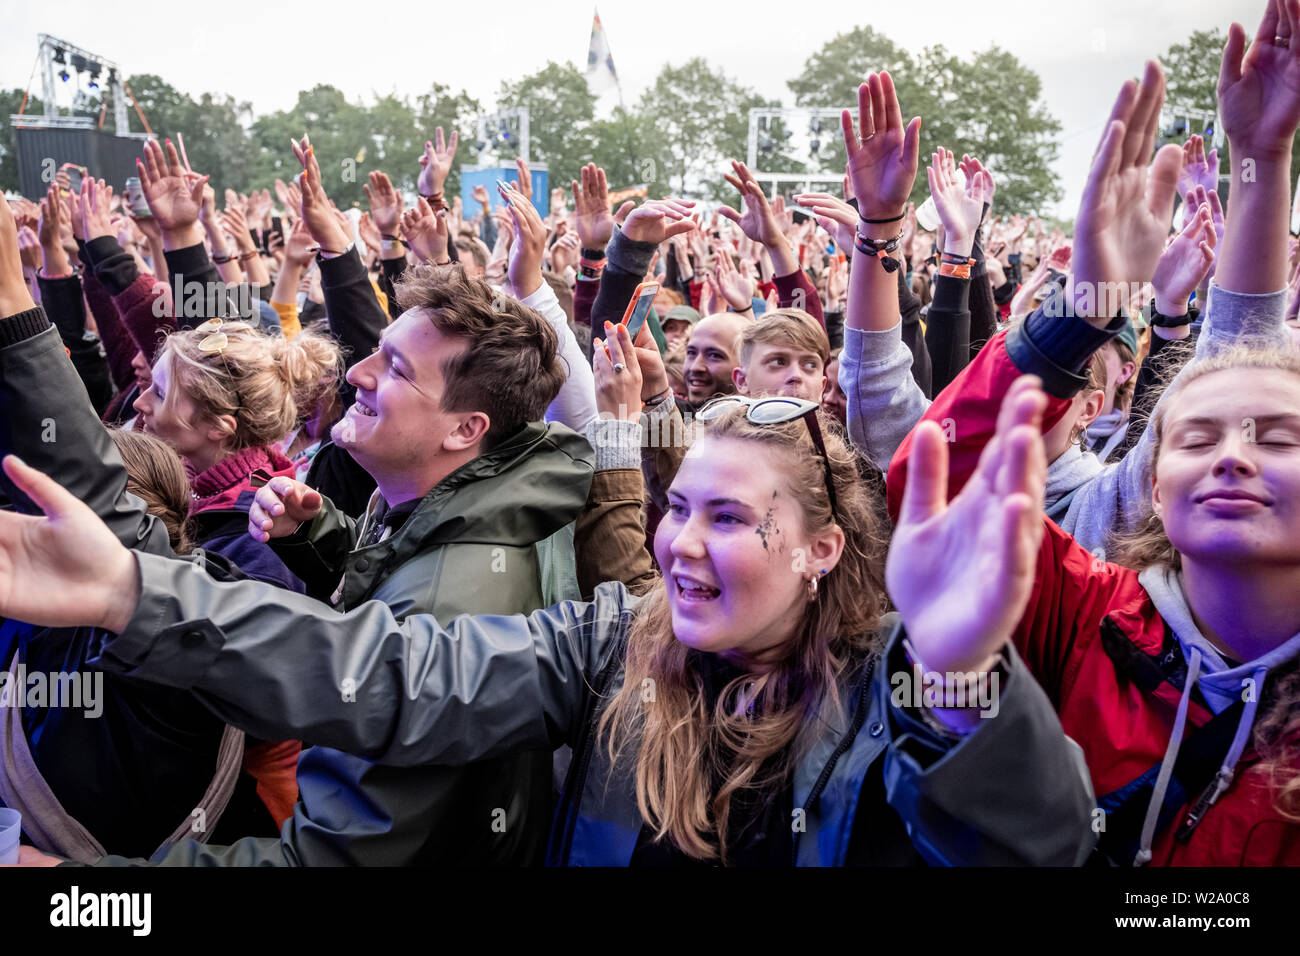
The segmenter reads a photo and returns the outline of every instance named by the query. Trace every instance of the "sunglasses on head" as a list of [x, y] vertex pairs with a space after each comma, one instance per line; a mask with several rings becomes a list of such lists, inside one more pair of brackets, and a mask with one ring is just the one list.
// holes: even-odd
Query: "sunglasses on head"
[[237, 401], [236, 412], [243, 407], [242, 398], [239, 392], [234, 375], [224, 353], [229, 343], [228, 335], [221, 330], [223, 323], [221, 319], [213, 318], [195, 327], [194, 331], [208, 333], [198, 344], [198, 349], [205, 353], [215, 353], [220, 356], [225, 367]]
[[738, 405], [747, 407], [746, 418], [752, 423], [760, 425], [782, 424], [802, 417], [807, 425], [811, 438], [823, 464], [825, 480], [833, 518], [839, 514], [832, 473], [817, 414], [820, 404], [808, 400], [783, 396], [775, 396], [756, 398], [738, 395], [731, 395], [713, 399], [700, 408], [695, 415], [696, 419], [705, 422], [719, 418], [732, 408]]

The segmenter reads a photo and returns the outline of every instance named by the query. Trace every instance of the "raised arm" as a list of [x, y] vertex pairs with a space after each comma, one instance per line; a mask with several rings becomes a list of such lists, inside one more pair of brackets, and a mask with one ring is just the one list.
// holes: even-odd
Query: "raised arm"
[[[143, 502], [126, 492], [126, 473], [115, 447], [92, 406], [62, 342], [39, 307], [35, 307], [22, 274], [14, 222], [6, 202], [0, 205], [0, 322], [0, 451], [18, 456], [53, 475], [95, 515], [106, 524], [113, 538], [127, 547], [158, 547], [170, 554], [166, 531], [145, 512]], [[5, 492], [25, 511], [33, 511], [32, 505], [22, 494], [22, 490], [5, 481]]]
[[0, 615], [48, 625], [95, 624], [118, 637], [105, 635], [92, 662], [102, 670], [190, 690], [220, 718], [264, 739], [299, 739], [394, 765], [458, 765], [521, 749], [553, 748], [575, 739], [599, 673], [620, 651], [634, 602], [620, 584], [602, 585], [590, 604], [563, 603], [525, 616], [461, 616], [443, 625], [430, 615], [410, 615], [400, 624], [385, 603], [373, 600], [343, 615], [309, 598], [252, 580], [219, 585], [189, 562], [133, 552], [123, 547], [87, 507], [48, 477], [8, 457], [5, 472], [45, 512], [42, 518], [0, 512]]
[[546, 237], [546, 228], [533, 204], [512, 188], [506, 195], [516, 235], [508, 271], [509, 283], [517, 298], [525, 305], [538, 311], [556, 331], [558, 342], [558, 356], [565, 371], [565, 383], [547, 411], [547, 420], [562, 422], [582, 435], [596, 414], [594, 387], [591, 370], [553, 290], [542, 278], [542, 261]]

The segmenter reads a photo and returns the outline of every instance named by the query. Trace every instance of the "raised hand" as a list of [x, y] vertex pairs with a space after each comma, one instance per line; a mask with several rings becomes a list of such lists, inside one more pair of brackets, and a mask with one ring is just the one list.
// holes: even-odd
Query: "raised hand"
[[403, 211], [401, 218], [401, 228], [414, 254], [423, 262], [436, 265], [445, 264], [448, 260], [448, 234], [446, 210], [439, 210], [436, 214], [423, 197], [419, 197], [415, 207]]
[[421, 195], [441, 198], [445, 181], [451, 169], [458, 143], [458, 132], [453, 130], [449, 141], [445, 141], [442, 127], [438, 126], [435, 132], [436, 143], [426, 140], [425, 149], [419, 160], [421, 171], [417, 180], [417, 189]]
[[516, 158], [515, 162], [518, 170], [518, 183], [516, 187], [517, 191], [527, 200], [531, 203], [533, 193], [531, 175], [530, 169], [527, 162], [521, 158]]
[[306, 134], [299, 142], [290, 141], [292, 148], [304, 171], [300, 187], [301, 193], [302, 215], [309, 231], [323, 253], [339, 255], [350, 243], [348, 234], [340, 223], [323, 188], [320, 168]]
[[629, 239], [656, 244], [662, 243], [673, 236], [690, 233], [695, 227], [695, 223], [689, 218], [694, 202], [680, 199], [651, 200], [631, 211], [622, 225], [622, 233]]
[[738, 271], [732, 260], [730, 252], [727, 248], [717, 248], [716, 253], [716, 270], [711, 280], [715, 285], [715, 290], [727, 303], [733, 311], [742, 312], [751, 309], [755, 286], [752, 279]]
[[248, 227], [245, 215], [239, 205], [228, 207], [220, 217], [222, 228], [230, 236], [241, 253], [253, 252], [257, 248], [252, 235]]
[[770, 248], [782, 244], [788, 246], [784, 230], [764, 192], [745, 164], [737, 161], [732, 161], [732, 173], [724, 174], [724, 178], [740, 193], [743, 200], [744, 210], [743, 214], [728, 206], [721, 206], [717, 211], [724, 217], [736, 223], [748, 238]]
[[1214, 261], [1214, 251], [1218, 240], [1209, 203], [1200, 206], [1181, 231], [1166, 248], [1160, 257], [1151, 281], [1154, 290], [1156, 310], [1167, 317], [1187, 314], [1189, 296], [1206, 278]]
[[[118, 633], [126, 627], [138, 602], [139, 590], [135, 559], [93, 511], [50, 478], [11, 455], [4, 457], [3, 468], [8, 477], [42, 513], [43, 517], [0, 511], [0, 616], [52, 626], [93, 625]], [[0, 214], [7, 221], [0, 224], [0, 236], [13, 233], [8, 211]], [[75, 602], [66, 598], [75, 592]]]
[[[1047, 402], [1036, 378], [1025, 376], [1013, 383], [1003, 401], [995, 435], [984, 450], [974, 475], [955, 499], [948, 503], [948, 448], [938, 423], [926, 420], [916, 427], [905, 493], [885, 568], [888, 591], [903, 619], [909, 640], [927, 671], [943, 673], [987, 670], [1023, 615], [1034, 583], [1037, 554], [1044, 530], [1042, 507], [1046, 477], [1046, 459], [1040, 425]], [[964, 611], [955, 617], [952, 610], [959, 602]]]
[[300, 219], [293, 224], [287, 237], [283, 242], [284, 262], [285, 266], [303, 270], [308, 267], [318, 248], [304, 221]]
[[[41, 267], [42, 246], [36, 232], [28, 226], [22, 226], [18, 231], [18, 243], [23, 269], [34, 270]], [[45, 270], [47, 277], [64, 274], [63, 270], [56, 271], [48, 266]]]
[[388, 176], [380, 171], [374, 171], [369, 174], [369, 183], [362, 186], [369, 203], [371, 220], [381, 236], [397, 236], [404, 205], [401, 195], [393, 186]]
[[964, 184], [959, 180], [955, 159], [951, 151], [941, 149], [932, 155], [932, 163], [927, 172], [932, 198], [945, 230], [945, 248], [941, 251], [968, 258], [973, 248], [975, 235], [982, 217], [985, 194], [992, 191], [992, 180], [985, 171], [972, 171]]
[[540, 215], [530, 201], [514, 188], [508, 188], [504, 196], [516, 238], [513, 244], [507, 274], [510, 287], [517, 298], [524, 299], [539, 289], [543, 283], [542, 266], [547, 230]]
[[182, 164], [174, 144], [168, 139], [165, 147], [154, 140], [147, 140], [144, 146], [144, 160], [136, 160], [143, 193], [150, 209], [162, 232], [165, 247], [169, 250], [196, 244], [201, 240], [194, 227], [198, 220], [209, 176], [194, 176]]
[[574, 180], [571, 185], [574, 202], [576, 229], [583, 248], [604, 249], [612, 236], [615, 220], [610, 209], [605, 170], [590, 162], [580, 170], [580, 181]]
[[915, 178], [918, 165], [920, 118], [914, 117], [904, 129], [894, 84], [888, 72], [868, 73], [866, 82], [858, 87], [859, 129], [855, 132], [850, 111], [843, 110], [841, 122], [848, 159], [847, 173], [857, 199], [860, 213], [863, 219], [893, 219], [904, 212]]
[[292, 534], [302, 522], [312, 520], [321, 510], [324, 501], [319, 493], [302, 482], [283, 476], [273, 478], [257, 491], [249, 509], [248, 534], [257, 541], [264, 542]]
[[550, 248], [551, 264], [552, 271], [562, 275], [569, 268], [576, 268], [580, 260], [581, 254], [580, 238], [576, 235], [570, 234], [559, 238]]
[[1243, 56], [1246, 41], [1245, 32], [1239, 24], [1231, 24], [1221, 66], [1217, 96], [1224, 129], [1231, 143], [1233, 158], [1278, 159], [1290, 155], [1292, 141], [1300, 121], [1300, 0], [1270, 0], [1253, 42]]
[[472, 198], [482, 206], [485, 211], [490, 210], [490, 197], [487, 188], [483, 185], [475, 185], [472, 190]]
[[382, 250], [382, 239], [380, 231], [375, 225], [371, 213], [367, 212], [360, 216], [357, 230], [362, 240], [371, 252], [373, 256], [378, 257]]
[[1202, 281], [1201, 289], [1208, 288], [1209, 279], [1214, 276], [1224, 238], [1226, 226], [1222, 205], [1217, 192], [1198, 185], [1189, 191], [1186, 199], [1183, 225], [1186, 226], [1202, 207], [1208, 205], [1216, 238], [1214, 245], [1214, 259], [1206, 276]]
[[68, 205], [60, 198], [57, 185], [51, 184], [45, 197], [39, 202], [38, 239], [47, 275], [63, 275], [70, 271], [69, 260], [62, 243], [62, 237], [65, 232], [70, 234], [69, 211]]
[[[605, 322], [606, 340], [594, 339], [592, 352], [597, 411], [600, 418], [635, 422], [640, 420], [643, 385], [643, 377], [630, 334], [623, 324], [615, 325]], [[642, 332], [648, 332], [643, 325]]]
[[102, 237], [115, 235], [111, 214], [112, 187], [106, 185], [103, 180], [95, 180], [88, 176], [81, 180], [80, 205], [83, 218], [83, 234], [87, 242]]
[[24, 275], [16, 226], [13, 213], [8, 203], [0, 201], [0, 317], [13, 315], [34, 307], [30, 288]]
[[1117, 308], [1110, 290], [1149, 280], [1165, 245], [1182, 159], [1182, 149], [1172, 143], [1161, 148], [1147, 167], [1154, 144], [1157, 118], [1164, 98], [1164, 77], [1158, 62], [1148, 61], [1142, 82], [1128, 81], [1121, 88], [1091, 168], [1076, 221], [1073, 251], [1073, 271], [1069, 292], [1077, 314], [1103, 326], [1114, 318]]
[[1190, 190], [1199, 185], [1209, 191], [1216, 191], [1218, 186], [1218, 164], [1217, 149], [1212, 149], [1207, 156], [1204, 150], [1204, 139], [1199, 135], [1192, 135], [1183, 146], [1181, 171], [1178, 180], [1178, 193], [1185, 201]]

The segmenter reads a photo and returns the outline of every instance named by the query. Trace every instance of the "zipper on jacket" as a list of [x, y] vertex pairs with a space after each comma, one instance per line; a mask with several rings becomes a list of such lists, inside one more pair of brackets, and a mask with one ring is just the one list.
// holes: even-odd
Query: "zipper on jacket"
[[[877, 655], [873, 654], [868, 661], [859, 696], [859, 704], [848, 731], [827, 760], [806, 801], [809, 810], [816, 802], [827, 783], [839, 759], [851, 746], [860, 730], [869, 707], [869, 691]], [[792, 865], [797, 866], [799, 845], [802, 833], [796, 832], [793, 838]]]

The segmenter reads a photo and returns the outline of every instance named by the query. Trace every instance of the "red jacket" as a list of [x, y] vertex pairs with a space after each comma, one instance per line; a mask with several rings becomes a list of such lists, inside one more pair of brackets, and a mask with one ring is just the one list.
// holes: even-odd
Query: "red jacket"
[[[1055, 706], [1065, 731], [1085, 752], [1099, 806], [1107, 812], [1100, 846], [1118, 863], [1129, 864], [1151, 793], [1151, 785], [1169, 745], [1187, 671], [1181, 648], [1133, 570], [1100, 561], [1045, 517], [1047, 531], [1039, 552], [1035, 583], [1027, 608], [1012, 640]], [[1300, 865], [1300, 825], [1280, 815], [1258, 756], [1249, 745], [1238, 762], [1232, 784], [1184, 840], [1175, 837], [1204, 788], [1194, 766], [1198, 749], [1203, 749], [1202, 764], [1216, 771], [1234, 729], [1239, 706], [1224, 713], [1213, 730], [1203, 730], [1214, 716], [1197, 689], [1192, 692], [1185, 737], [1152, 849], [1154, 865]], [[948, 424], [951, 431], [949, 497], [956, 495], [972, 475], [982, 449], [995, 430], [1000, 397], [1022, 372], [1010, 359], [1003, 334], [995, 337], [933, 404], [923, 417]], [[897, 518], [912, 444], [911, 434], [896, 452], [887, 475], [890, 514]], [[1050, 396], [1043, 430], [1057, 423], [1068, 407], [1069, 399]], [[1193, 782], [1190, 794], [1180, 785], [1183, 777]]]

